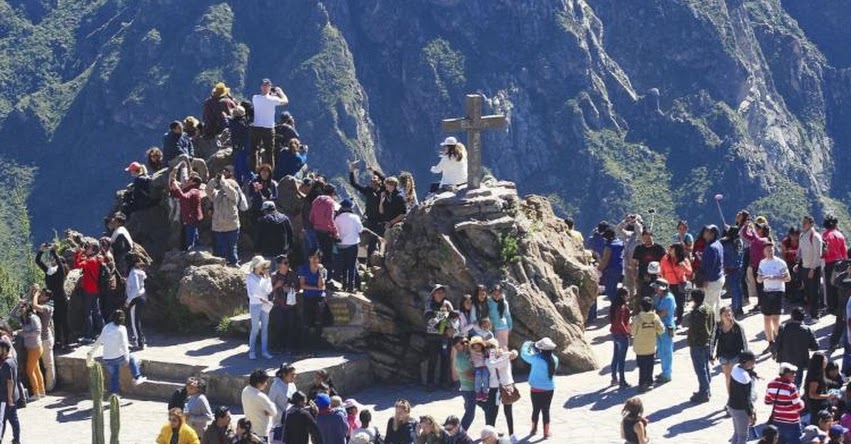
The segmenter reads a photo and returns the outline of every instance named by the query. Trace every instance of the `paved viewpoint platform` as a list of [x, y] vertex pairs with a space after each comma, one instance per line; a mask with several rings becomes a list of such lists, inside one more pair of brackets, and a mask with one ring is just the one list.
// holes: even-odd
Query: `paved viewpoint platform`
[[[600, 319], [586, 332], [600, 364], [600, 370], [557, 377], [552, 413], [553, 437], [547, 443], [590, 443], [613, 444], [623, 443], [619, 433], [620, 412], [625, 399], [638, 394], [635, 388], [621, 390], [610, 386], [609, 365], [612, 347], [605, 315], [605, 305], [601, 296]], [[731, 419], [725, 417], [724, 407], [726, 400], [723, 375], [715, 368], [712, 384], [713, 399], [707, 404], [691, 404], [688, 399], [697, 386], [684, 335], [677, 335], [673, 381], [641, 396], [650, 421], [649, 432], [653, 443], [726, 444], [732, 433]], [[36, 402], [20, 412], [24, 443], [90, 443], [91, 402], [86, 394], [61, 394]], [[415, 385], [396, 384], [391, 381], [365, 388], [361, 387], [343, 391], [344, 397], [353, 397], [373, 411], [374, 422], [382, 431], [393, 412], [393, 405], [397, 398], [407, 398], [413, 403], [413, 415], [431, 414], [441, 421], [449, 414], [462, 415], [463, 403], [457, 393], [445, 391], [430, 393]], [[256, 366], [275, 367], [278, 361], [247, 361], [245, 344], [211, 339], [206, 339], [180, 344], [176, 341], [152, 347], [138, 354], [144, 359], [179, 356], [185, 366], [199, 366], [210, 362], [200, 374], [209, 376], [225, 370], [245, 375]], [[141, 400], [131, 395], [122, 400], [121, 444], [152, 443], [166, 420], [166, 398], [151, 401], [149, 392], [148, 400]], [[340, 356], [299, 361], [295, 364], [302, 376], [298, 381], [299, 387], [306, 390], [309, 385], [304, 376], [318, 366], [334, 364], [357, 380], [369, 381], [370, 375], [358, 364], [340, 361]], [[531, 411], [527, 383], [519, 382], [522, 399], [514, 406], [515, 433], [522, 442], [540, 442], [542, 436], [528, 437]], [[756, 384], [760, 399], [757, 405], [758, 423], [764, 422], [771, 410], [761, 403], [766, 384], [776, 375], [777, 363], [762, 355], [756, 369], [762, 379]], [[759, 354], [766, 346], [762, 333], [762, 316], [752, 315], [743, 320], [751, 349]], [[831, 315], [812, 326], [824, 349], [833, 321]], [[628, 381], [635, 385], [638, 376], [631, 350], [627, 357]], [[471, 431], [476, 434], [484, 424], [484, 415], [479, 409]], [[86, 347], [60, 360], [85, 357]], [[505, 418], [501, 410], [496, 427], [506, 432]], [[234, 393], [242, 389], [245, 378], [232, 382]], [[518, 381], [525, 381], [525, 376], [518, 375]]]

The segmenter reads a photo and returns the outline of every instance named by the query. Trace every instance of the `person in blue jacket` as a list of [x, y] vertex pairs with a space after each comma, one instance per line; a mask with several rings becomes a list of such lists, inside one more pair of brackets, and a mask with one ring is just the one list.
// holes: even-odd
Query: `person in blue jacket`
[[672, 375], [673, 353], [674, 346], [673, 342], [676, 326], [675, 322], [676, 302], [674, 296], [669, 290], [670, 285], [664, 278], [658, 278], [652, 285], [658, 297], [658, 301], [656, 305], [656, 312], [660, 318], [666, 330], [666, 331], [657, 337], [657, 351], [656, 355], [661, 362], [662, 372], [656, 379], [657, 383], [662, 384], [672, 381]]
[[502, 292], [501, 286], [497, 284], [492, 287], [491, 292], [491, 297], [488, 301], [489, 316], [492, 326], [494, 334], [501, 348], [508, 349], [508, 345], [510, 333], [513, 328], [513, 320], [509, 308], [508, 303]]
[[703, 287], [706, 297], [705, 302], [713, 308], [716, 319], [720, 317], [720, 303], [721, 293], [725, 283], [724, 264], [724, 254], [719, 227], [713, 225], [709, 225], [704, 228], [704, 232], [703, 236], [706, 243], [700, 263], [700, 274], [703, 279]]
[[544, 438], [548, 438], [550, 434], [550, 408], [555, 388], [554, 377], [558, 364], [558, 359], [553, 353], [557, 346], [548, 336], [534, 343], [527, 341], [521, 346], [521, 358], [530, 365], [531, 369], [528, 380], [530, 387], [530, 397], [533, 407], [531, 436], [536, 434], [539, 414], [543, 415], [543, 422]]

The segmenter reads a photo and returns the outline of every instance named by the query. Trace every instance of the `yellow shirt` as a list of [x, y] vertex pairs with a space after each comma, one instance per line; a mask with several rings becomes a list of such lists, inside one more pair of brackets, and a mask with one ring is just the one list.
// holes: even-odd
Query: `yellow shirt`
[[[178, 434], [178, 444], [200, 444], [199, 438], [194, 430], [185, 423], [183, 423]], [[156, 441], [157, 444], [171, 444], [172, 429], [170, 424], [166, 424], [162, 429]]]
[[633, 337], [633, 348], [636, 355], [649, 355], [655, 353], [657, 337], [665, 331], [665, 329], [659, 316], [653, 312], [642, 312], [633, 317], [632, 324], [631, 333]]
[[574, 230], [568, 230], [568, 235], [577, 240], [579, 243], [584, 245], [584, 237], [580, 231]]

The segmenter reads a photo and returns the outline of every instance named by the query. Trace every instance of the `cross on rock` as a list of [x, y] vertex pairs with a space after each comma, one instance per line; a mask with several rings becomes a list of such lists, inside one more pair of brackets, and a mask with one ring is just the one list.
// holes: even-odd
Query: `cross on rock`
[[507, 120], [503, 114], [482, 116], [482, 105], [483, 97], [479, 94], [467, 94], [465, 103], [466, 116], [462, 118], [442, 119], [442, 131], [447, 132], [456, 132], [467, 131], [468, 190], [479, 188], [482, 176], [481, 165], [481, 134], [482, 130], [502, 128], [506, 126]]

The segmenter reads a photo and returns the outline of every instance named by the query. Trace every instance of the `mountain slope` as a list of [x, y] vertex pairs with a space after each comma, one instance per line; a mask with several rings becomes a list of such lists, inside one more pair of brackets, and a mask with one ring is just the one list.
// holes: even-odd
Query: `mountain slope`
[[498, 177], [516, 181], [522, 191], [549, 195], [560, 210], [575, 214], [585, 227], [602, 218], [618, 218], [625, 212], [659, 208], [658, 227], [668, 231], [676, 218], [717, 221], [712, 195], [723, 192], [726, 212], [743, 206], [768, 215], [779, 226], [797, 221], [804, 212], [848, 214], [843, 202], [851, 191], [851, 182], [840, 173], [851, 163], [851, 130], [846, 128], [851, 90], [847, 49], [838, 44], [846, 30], [838, 25], [817, 27], [820, 15], [786, 0], [655, 0], [647, 2], [604, 0], [544, 0], [533, 2], [433, 0], [365, 0], [210, 2], [195, 0], [103, 0], [79, 3], [66, 0], [0, 1], [0, 111], [0, 144], [8, 157], [39, 168], [30, 202], [37, 236], [69, 224], [94, 229], [111, 202], [113, 190], [127, 181], [121, 167], [158, 142], [170, 120], [200, 113], [200, 105], [214, 82], [224, 79], [237, 95], [250, 97], [261, 77], [270, 77], [287, 91], [300, 131], [312, 148], [310, 165], [335, 176], [344, 172], [346, 157], [380, 163], [386, 171], [412, 170], [422, 189], [433, 179], [426, 168], [434, 161], [440, 119], [461, 115], [464, 93], [481, 92], [487, 97], [485, 112], [504, 112], [510, 119], [509, 129], [484, 136], [484, 165]]

